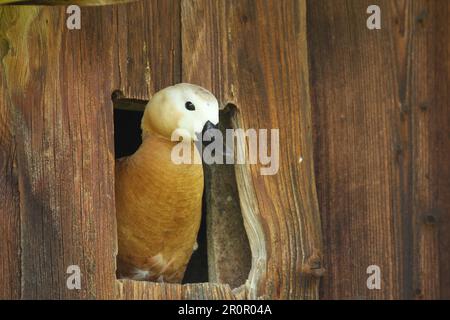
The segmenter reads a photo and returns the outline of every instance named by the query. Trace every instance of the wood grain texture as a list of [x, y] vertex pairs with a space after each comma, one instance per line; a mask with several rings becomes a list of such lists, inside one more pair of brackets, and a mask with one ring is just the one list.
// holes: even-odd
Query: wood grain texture
[[[0, 7], [0, 220], [0, 298], [110, 298], [125, 299], [286, 298], [295, 299], [318, 298], [319, 277], [326, 270], [320, 297], [327, 299], [364, 298], [384, 299], [403, 298], [450, 298], [450, 183], [449, 42], [449, 3], [445, 0], [379, 0], [382, 11], [382, 31], [369, 31], [366, 26], [368, 0], [209, 1], [201, 0], [146, 0], [114, 6], [82, 8], [82, 31], [68, 31], [65, 27], [65, 7]], [[234, 167], [244, 221], [252, 252], [252, 267], [247, 284], [233, 291], [228, 284], [169, 285], [115, 280], [114, 164], [111, 92], [119, 88], [127, 98], [147, 100], [159, 89], [181, 81], [194, 82], [211, 90], [223, 104], [234, 103], [239, 110], [231, 120], [234, 128], [280, 128], [280, 170], [276, 176], [260, 176], [260, 164]], [[67, 265], [79, 264], [83, 273], [81, 291], [68, 291], [65, 285]], [[373, 263], [382, 267], [382, 290], [368, 290], [366, 268]], [[314, 157], [321, 217], [316, 203], [311, 119], [314, 119]], [[323, 220], [324, 248], [319, 227]]]
[[0, 5], [6, 5], [4, 4], [13, 5], [65, 5], [70, 6], [68, 5], [90, 6], [107, 5], [111, 5], [129, 2], [138, 0], [0, 0]]
[[[317, 298], [318, 276], [321, 272], [321, 250], [319, 218], [314, 188], [306, 47], [305, 1], [277, 2], [182, 2], [180, 11], [179, 2], [145, 1], [115, 8], [83, 9], [83, 32], [68, 32], [63, 26], [65, 14], [62, 8], [5, 8], [13, 18], [5, 37], [10, 49], [4, 59], [6, 80], [17, 138], [19, 186], [22, 193], [20, 204], [22, 233], [22, 298], [99, 298], [112, 296], [115, 245], [113, 217], [102, 213], [113, 211], [111, 115], [108, 98], [113, 89], [121, 89], [127, 97], [146, 99], [156, 90], [180, 80], [181, 72], [180, 44], [183, 45], [183, 80], [197, 82], [205, 75], [201, 80], [225, 102], [232, 101], [241, 109], [234, 124], [247, 128], [281, 128], [281, 173], [271, 177], [260, 175], [259, 166], [242, 166], [237, 172], [247, 232], [252, 236], [253, 267], [248, 286], [236, 291], [237, 297], [296, 298]], [[232, 297], [228, 285], [188, 285], [172, 289], [157, 290], [159, 298], [205, 297], [211, 294], [217, 297]], [[68, 261], [81, 263], [87, 286], [81, 292], [67, 292], [64, 286], [64, 267]], [[133, 294], [142, 287], [157, 288], [157, 284], [126, 283]], [[217, 47], [202, 48], [195, 39], [211, 41]], [[209, 12], [206, 24], [199, 24], [193, 17], [202, 17], [203, 12]], [[183, 42], [178, 35], [181, 26], [178, 13], [185, 24]], [[165, 28], [161, 29], [159, 22], [164, 19]]]
[[[3, 34], [9, 49], [2, 62], [2, 74], [6, 81], [7, 93], [11, 100], [10, 109], [16, 144], [20, 194], [21, 256], [21, 297], [26, 299], [33, 298], [113, 298], [113, 290], [115, 243], [113, 164], [112, 113], [110, 98], [111, 80], [115, 78], [112, 67], [111, 51], [113, 40], [97, 36], [106, 30], [114, 17], [112, 8], [85, 10], [84, 32], [70, 32], [65, 27], [65, 8], [46, 8], [2, 7], [1, 14], [9, 19]], [[80, 266], [82, 274], [82, 290], [68, 290], [66, 286], [67, 267], [74, 264]]]
[[414, 259], [412, 291], [415, 299], [450, 299], [450, 219], [450, 135], [450, 78], [450, 32], [449, 28], [450, 10], [450, 2], [441, 0], [433, 1], [410, 1], [404, 6], [411, 12], [410, 25], [411, 30], [410, 73], [410, 90], [407, 96], [410, 101], [411, 111], [410, 121], [411, 125], [412, 188], [413, 222], [413, 241], [412, 252]]
[[[1, 35], [2, 73], [12, 104], [2, 103], [2, 109], [9, 108], [12, 115], [11, 125], [16, 136], [17, 149], [22, 237], [22, 298], [115, 298], [115, 260], [116, 248], [114, 206], [114, 167], [111, 93], [118, 88], [135, 98], [148, 98], [149, 94], [179, 80], [179, 55], [177, 35], [179, 31], [179, 17], [176, 13], [179, 6], [178, 1], [145, 1], [113, 7], [82, 8], [82, 31], [70, 31], [65, 28], [65, 8], [35, 7], [1, 7], [3, 27]], [[65, 268], [70, 264], [79, 264], [83, 275], [81, 291], [67, 291]], [[8, 247], [1, 250], [11, 250], [10, 260], [2, 260], [5, 277], [2, 276], [2, 284], [10, 281], [7, 268], [12, 268], [18, 263], [14, 258], [15, 238], [11, 236]], [[5, 295], [15, 298], [20, 287], [20, 277], [16, 277], [13, 287], [4, 285]], [[1, 219], [9, 219], [14, 237], [20, 236], [12, 209]], [[167, 23], [173, 20], [175, 28], [160, 29], [157, 22], [162, 19]], [[17, 191], [11, 196], [6, 188], [1, 197], [18, 197]], [[8, 150], [8, 157], [14, 157], [15, 153]], [[2, 183], [9, 180], [7, 175], [2, 177]], [[2, 125], [2, 132], [6, 132], [7, 126]], [[7, 133], [2, 139], [9, 139]], [[7, 164], [12, 158], [5, 158]]]
[[[371, 31], [366, 28], [366, 9], [372, 3], [368, 1], [308, 1], [308, 38], [310, 47], [311, 81], [315, 128], [315, 160], [319, 200], [325, 237], [327, 274], [322, 287], [322, 297], [326, 299], [361, 298], [399, 299], [448, 297], [448, 291], [439, 285], [448, 283], [448, 267], [445, 259], [449, 241], [448, 231], [449, 205], [448, 190], [448, 171], [442, 161], [448, 160], [449, 130], [448, 111], [443, 109], [448, 103], [448, 6], [446, 1], [379, 1], [382, 14], [382, 30]], [[366, 268], [373, 264], [380, 265], [382, 274], [382, 290], [368, 290]]]
[[116, 62], [119, 68], [119, 85], [116, 89], [121, 90], [125, 97], [144, 100], [149, 100], [154, 93], [166, 87], [181, 82], [181, 71], [180, 2], [176, 0], [165, 1], [161, 0], [156, 1], [150, 0], [145, 0], [125, 5], [116, 6], [117, 23], [113, 27], [118, 36], [118, 41], [114, 50]]
[[212, 299], [219, 300], [234, 300], [235, 296], [231, 291], [230, 287], [226, 285], [213, 284], [207, 283], [182, 285], [170, 284], [162, 284], [124, 280], [120, 280], [118, 283], [118, 287], [117, 291], [118, 299], [125, 300], [147, 300], [151, 299], [166, 300], [208, 300]]
[[319, 278], [322, 272], [321, 263], [322, 250], [319, 213], [317, 203], [313, 169], [311, 119], [309, 95], [306, 35], [306, 10], [305, 1], [229, 1], [220, 2], [199, 1], [182, 1], [181, 15], [182, 19], [183, 80], [197, 83], [211, 90], [224, 103], [231, 102], [239, 108], [237, 124], [245, 128], [280, 128], [280, 170], [275, 176], [262, 176], [260, 172], [261, 165], [241, 166], [236, 171], [242, 210], [253, 256], [252, 269], [248, 284], [249, 298], [264, 297], [268, 298], [300, 299], [317, 298]]
[[[20, 299], [20, 223], [19, 194], [17, 174], [17, 163], [15, 143], [13, 134], [14, 128], [8, 94], [4, 75], [0, 73], [0, 204], [0, 299]], [[9, 49], [8, 45], [4, 39], [4, 35], [2, 31], [5, 29], [3, 24], [7, 21], [0, 12], [0, 65], [3, 69], [2, 61]]]

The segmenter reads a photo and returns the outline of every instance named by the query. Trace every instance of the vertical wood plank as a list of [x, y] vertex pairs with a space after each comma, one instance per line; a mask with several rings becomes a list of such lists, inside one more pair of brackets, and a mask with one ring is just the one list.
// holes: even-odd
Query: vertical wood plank
[[118, 35], [118, 41], [114, 49], [117, 54], [116, 58], [119, 69], [119, 86], [115, 89], [120, 89], [126, 97], [145, 100], [149, 100], [152, 94], [166, 87], [180, 82], [181, 63], [180, 16], [180, 2], [176, 0], [143, 0], [125, 5], [117, 6], [117, 23], [114, 27]]
[[[20, 225], [19, 192], [17, 176], [16, 150], [13, 134], [13, 128], [14, 128], [7, 89], [3, 72], [0, 76], [0, 204], [0, 295], [0, 299], [20, 299], [20, 293]], [[4, 17], [2, 11], [0, 11], [0, 65], [3, 70], [3, 57], [8, 54], [10, 49], [4, 35], [5, 25], [10, 22], [8, 18]]]
[[414, 237], [413, 248], [414, 261], [413, 288], [414, 299], [450, 299], [450, 293], [450, 232], [450, 109], [449, 81], [450, 67], [450, 39], [449, 22], [450, 5], [448, 1], [435, 0], [433, 1], [410, 1], [411, 11], [411, 26], [413, 35], [411, 41], [411, 87], [410, 91], [411, 107], [411, 136], [413, 204], [414, 208], [413, 233]]
[[446, 1], [439, 1], [433, 11], [432, 19], [436, 19], [437, 22], [435, 26], [436, 33], [434, 50], [430, 49], [430, 53], [435, 57], [434, 63], [435, 77], [433, 85], [436, 91], [430, 95], [435, 98], [436, 103], [430, 125], [433, 130], [432, 153], [430, 156], [433, 160], [433, 167], [432, 171], [436, 181], [433, 190], [433, 204], [435, 209], [438, 213], [437, 220], [439, 223], [439, 253], [440, 299], [450, 299], [450, 262], [450, 188], [449, 184], [450, 178], [450, 167], [448, 166], [450, 154], [450, 114], [448, 106], [450, 105], [450, 30], [448, 26], [448, 22], [450, 18], [450, 3]]
[[[7, 101], [4, 88], [0, 88], [0, 94], [2, 100], [0, 104], [0, 201], [1, 205], [0, 214], [0, 299], [20, 299], [20, 281], [21, 277], [20, 262], [20, 226], [19, 193], [16, 168], [16, 153], [11, 125], [12, 123], [7, 105]], [[0, 87], [4, 84], [0, 80]]]
[[[444, 106], [448, 106], [448, 29], [448, 4], [441, 1], [378, 1], [382, 14], [382, 30], [371, 31], [366, 28], [366, 9], [372, 3], [368, 1], [308, 1], [308, 23], [310, 50], [312, 95], [315, 125], [315, 155], [319, 199], [325, 236], [327, 273], [322, 290], [322, 298], [381, 298], [386, 299], [439, 298], [440, 283], [447, 283], [445, 251], [448, 246], [448, 191], [448, 171], [442, 161], [448, 160], [448, 112]], [[368, 290], [366, 268], [373, 264], [381, 266], [382, 290]]]
[[[383, 26], [381, 30], [370, 31], [366, 27], [368, 1], [337, 0], [333, 1], [308, 1], [308, 22], [311, 69], [311, 82], [315, 127], [315, 160], [319, 200], [326, 246], [326, 274], [323, 284], [323, 298], [329, 299], [362, 298], [402, 298], [405, 294], [403, 287], [410, 278], [408, 258], [410, 254], [409, 249], [404, 247], [410, 240], [410, 232], [405, 224], [410, 218], [410, 209], [401, 208], [409, 202], [401, 200], [401, 181], [406, 178], [402, 173], [400, 161], [407, 161], [400, 156], [400, 149], [396, 139], [399, 115], [402, 107], [398, 98], [398, 81], [396, 71], [396, 57], [392, 54], [393, 46], [391, 35], [389, 1], [379, 1], [383, 14]], [[382, 272], [381, 290], [368, 290], [366, 268], [371, 265], [378, 265]]]
[[[308, 81], [308, 70], [306, 36], [306, 10], [305, 1], [231, 1], [217, 2], [184, 0], [182, 4], [183, 79], [200, 83], [215, 93], [223, 103], [231, 102], [239, 108], [239, 118], [243, 128], [269, 129], [280, 128], [280, 168], [278, 173], [272, 176], [261, 176], [260, 165], [248, 166], [249, 181], [245, 188], [254, 188], [256, 205], [253, 224], [250, 225], [250, 216], [243, 214], [253, 254], [253, 271], [258, 267], [258, 272], [251, 273], [250, 297], [263, 297], [288, 299], [317, 298], [322, 255], [320, 221], [317, 203], [313, 170], [311, 120]], [[265, 240], [256, 240], [251, 228], [262, 228]], [[240, 196], [245, 198], [245, 191], [240, 188]]]
[[[65, 26], [66, 14], [64, 8], [51, 7], [8, 7], [0, 9], [3, 14], [12, 18], [4, 31], [10, 49], [4, 59], [2, 72], [7, 84], [16, 140], [20, 192], [22, 280], [22, 297], [27, 299], [90, 298], [109, 298], [114, 296], [114, 278], [115, 234], [113, 168], [114, 168], [112, 114], [110, 94], [115, 76], [112, 66], [111, 52], [114, 39], [109, 39], [104, 35], [113, 35], [110, 29], [114, 19], [112, 7], [83, 9], [83, 28], [79, 31], [69, 31]], [[69, 290], [66, 286], [68, 265], [79, 265], [82, 273], [81, 290]]]
[[66, 6], [73, 5], [87, 6], [100, 5], [110, 5], [123, 3], [133, 1], [138, 1], [136, 0], [0, 0], [0, 5], [9, 4], [20, 4], [24, 2], [28, 5], [68, 5]]

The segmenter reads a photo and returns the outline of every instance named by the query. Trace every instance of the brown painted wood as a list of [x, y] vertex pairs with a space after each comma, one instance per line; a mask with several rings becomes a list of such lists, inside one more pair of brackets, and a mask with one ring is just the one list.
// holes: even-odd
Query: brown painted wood
[[[382, 30], [371, 31], [366, 28], [366, 10], [371, 1], [308, 1], [308, 27], [311, 68], [311, 82], [315, 129], [315, 160], [319, 200], [323, 224], [327, 273], [323, 282], [322, 297], [327, 299], [358, 298], [448, 298], [448, 292], [441, 284], [448, 288], [448, 236], [449, 202], [448, 171], [444, 162], [448, 160], [449, 137], [448, 84], [448, 3], [444, 1], [379, 1], [382, 14]], [[380, 265], [382, 274], [382, 290], [368, 290], [366, 268], [373, 264]]]

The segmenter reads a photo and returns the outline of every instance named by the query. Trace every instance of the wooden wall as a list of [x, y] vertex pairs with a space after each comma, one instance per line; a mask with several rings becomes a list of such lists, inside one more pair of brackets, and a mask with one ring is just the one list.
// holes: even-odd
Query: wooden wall
[[[370, 31], [365, 26], [369, 0], [297, 0], [275, 1], [142, 0], [132, 3], [82, 9], [82, 30], [67, 30], [65, 7], [0, 7], [0, 298], [280, 298], [284, 299], [401, 298], [450, 298], [450, 199], [450, 125], [448, 84], [450, 39], [448, 24], [450, 5], [446, 0], [381, 0], [382, 30]], [[181, 81], [195, 82], [213, 91], [223, 104], [232, 103], [240, 110], [234, 123], [245, 128], [280, 128], [280, 172], [274, 176], [260, 176], [258, 165], [235, 168], [243, 211], [253, 253], [253, 267], [248, 284], [234, 293], [229, 286], [202, 284], [176, 286], [115, 280], [114, 153], [111, 93], [118, 88], [128, 98], [149, 99], [156, 90]], [[66, 290], [66, 266], [79, 264], [83, 274], [81, 291]], [[381, 266], [382, 290], [366, 289], [366, 267], [373, 264]]]
[[[8, 269], [2, 271], [2, 282], [14, 283], [14, 298], [109, 298], [114, 296], [114, 287], [111, 278], [114, 272], [113, 258], [115, 249], [114, 186], [114, 171], [112, 112], [109, 92], [114, 88], [111, 79], [118, 79], [118, 72], [111, 67], [116, 59], [113, 53], [115, 42], [103, 37], [92, 37], [97, 33], [110, 29], [113, 17], [111, 8], [96, 13], [86, 9], [84, 23], [87, 32], [64, 32], [64, 8], [10, 7], [0, 9], [2, 41], [5, 49], [2, 61], [2, 107], [6, 116], [4, 121], [14, 136], [13, 156], [15, 169], [6, 181], [9, 189], [16, 191], [6, 204], [11, 208], [2, 212], [2, 217], [11, 221], [7, 231], [20, 239], [11, 242], [2, 234], [2, 243], [7, 242], [7, 249], [16, 260], [12, 260]], [[81, 291], [67, 290], [66, 283], [67, 276], [66, 272], [68, 265], [79, 265], [82, 271], [84, 284]]]
[[[308, 39], [310, 63], [310, 80], [315, 138], [315, 166], [318, 194], [323, 226], [326, 273], [322, 284], [321, 297], [326, 299], [361, 298], [393, 299], [450, 298], [449, 274], [450, 222], [450, 118], [449, 73], [450, 33], [449, 26], [450, 2], [445, 0], [375, 1], [314, 0], [308, 2]], [[365, 26], [367, 15], [362, 14], [370, 4], [379, 4], [382, 14], [382, 30], [370, 31]], [[380, 266], [382, 275], [381, 290], [366, 290], [366, 267], [373, 264]]]

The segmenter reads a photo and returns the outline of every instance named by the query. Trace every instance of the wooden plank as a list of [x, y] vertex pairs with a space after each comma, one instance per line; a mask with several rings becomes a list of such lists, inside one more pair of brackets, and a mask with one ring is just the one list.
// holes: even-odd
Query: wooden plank
[[161, 284], [138, 281], [120, 280], [118, 286], [118, 299], [133, 300], [151, 300], [155, 299], [160, 300], [209, 300], [213, 299], [222, 300], [233, 300], [235, 297], [229, 286], [208, 283], [190, 284], [183, 285], [173, 284]]
[[[431, 123], [430, 126], [434, 129], [433, 134], [433, 156], [434, 161], [433, 170], [433, 176], [437, 178], [434, 188], [434, 205], [438, 210], [439, 214], [438, 218], [439, 222], [439, 248], [440, 260], [439, 264], [440, 280], [440, 299], [450, 299], [450, 265], [446, 262], [450, 261], [450, 189], [447, 182], [450, 181], [450, 172], [448, 167], [450, 152], [450, 114], [448, 107], [450, 104], [450, 82], [449, 78], [450, 70], [450, 32], [448, 26], [448, 22], [450, 18], [450, 6], [448, 2], [444, 1], [439, 1], [440, 5], [435, 7], [434, 14], [438, 22], [435, 27], [436, 29], [436, 35], [435, 39], [439, 42], [434, 53], [430, 49], [430, 53], [435, 55], [435, 61], [434, 70], [437, 72], [434, 84], [437, 87], [436, 94], [437, 107], [433, 115], [435, 126]], [[448, 7], [445, 11], [445, 3]]]
[[450, 90], [449, 78], [450, 70], [450, 33], [449, 29], [450, 5], [448, 1], [436, 0], [432, 1], [409, 1], [406, 7], [410, 12], [410, 26], [412, 35], [410, 52], [411, 70], [409, 95], [411, 111], [411, 144], [412, 166], [411, 170], [413, 202], [413, 253], [414, 258], [413, 281], [413, 297], [420, 299], [450, 299], [450, 291], [450, 223], [450, 153]]
[[8, 4], [9, 5], [68, 5], [66, 6], [73, 5], [85, 6], [104, 5], [108, 5], [124, 3], [132, 1], [138, 1], [136, 0], [0, 0], [0, 5]]
[[280, 166], [278, 174], [264, 177], [260, 173], [261, 165], [237, 166], [236, 172], [241, 200], [241, 206], [253, 256], [252, 268], [247, 285], [247, 297], [283, 298], [288, 299], [317, 298], [322, 254], [320, 224], [313, 171], [311, 121], [308, 81], [308, 70], [306, 38], [306, 10], [305, 1], [236, 1], [217, 2], [184, 0], [182, 4], [183, 80], [201, 84], [215, 93], [223, 104], [231, 102], [237, 106], [239, 111], [234, 123], [245, 128], [280, 128]]
[[[401, 209], [402, 202], [399, 190], [401, 185], [401, 167], [396, 138], [401, 108], [397, 94], [399, 86], [396, 71], [396, 58], [392, 53], [394, 45], [391, 36], [389, 3], [380, 1], [383, 14], [383, 26], [381, 30], [370, 31], [366, 27], [368, 1], [339, 1], [308, 1], [308, 20], [311, 69], [311, 82], [315, 127], [315, 160], [319, 200], [326, 246], [326, 266], [327, 274], [324, 278], [322, 297], [326, 299], [365, 298], [402, 298], [405, 294], [403, 287], [408, 279], [402, 279], [407, 276], [405, 261], [407, 249], [403, 247], [409, 235], [404, 222], [409, 214], [407, 208]], [[375, 264], [381, 268], [382, 276], [381, 290], [368, 290], [366, 268]]]
[[[448, 245], [448, 236], [443, 235], [448, 228], [448, 185], [444, 186], [448, 173], [442, 161], [448, 160], [448, 137], [442, 139], [442, 133], [448, 133], [448, 87], [445, 87], [448, 69], [440, 69], [448, 59], [448, 26], [448, 5], [438, 1], [378, 1], [382, 14], [382, 30], [370, 31], [365, 27], [370, 1], [308, 1], [308, 21], [310, 50], [312, 95], [315, 124], [315, 157], [319, 199], [325, 236], [327, 275], [323, 284], [322, 297], [330, 299], [357, 298], [439, 298], [439, 280], [448, 283], [448, 276], [440, 270], [445, 263], [445, 249]], [[382, 275], [382, 290], [368, 290], [366, 268], [373, 264], [380, 266]]]
[[[17, 176], [17, 170], [15, 142], [13, 135], [13, 124], [6, 84], [3, 74], [0, 74], [0, 204], [0, 295], [0, 299], [20, 299], [20, 225], [19, 192]], [[8, 21], [0, 12], [0, 61], [1, 69], [5, 68], [3, 67], [2, 60], [9, 50], [3, 31]]]
[[[11, 110], [18, 142], [19, 182], [22, 191], [21, 208], [23, 235], [22, 240], [23, 298], [117, 298], [115, 278], [115, 233], [113, 167], [114, 162], [111, 93], [119, 88], [130, 97], [147, 99], [156, 90], [179, 81], [180, 55], [178, 1], [143, 1], [122, 6], [82, 9], [82, 31], [70, 31], [66, 29], [64, 8], [3, 7], [1, 12], [10, 17], [5, 38], [10, 49], [4, 60], [5, 69], [4, 73], [12, 99]], [[66, 264], [79, 264], [82, 272], [82, 291], [68, 291], [65, 286]], [[164, 19], [164, 29], [158, 25]], [[180, 288], [178, 298], [183, 297]]]
[[149, 100], [152, 94], [166, 87], [180, 82], [181, 62], [180, 17], [180, 3], [176, 0], [165, 1], [161, 0], [156, 1], [146, 0], [125, 5], [117, 6], [117, 23], [115, 31], [118, 35], [118, 41], [115, 50], [116, 57], [119, 68], [119, 88], [125, 97], [143, 100]]
[[[114, 277], [115, 235], [113, 170], [114, 166], [113, 145], [112, 108], [110, 98], [114, 79], [118, 79], [113, 67], [112, 52], [115, 41], [111, 26], [116, 23], [113, 7], [83, 9], [83, 29], [79, 31], [68, 31], [65, 26], [66, 14], [64, 8], [34, 7], [2, 7], [2, 15], [10, 19], [5, 32], [9, 50], [3, 61], [2, 75], [6, 80], [15, 133], [20, 191], [22, 280], [22, 298], [109, 298], [114, 296]], [[79, 265], [82, 275], [81, 290], [68, 290], [66, 286], [68, 265]]]

